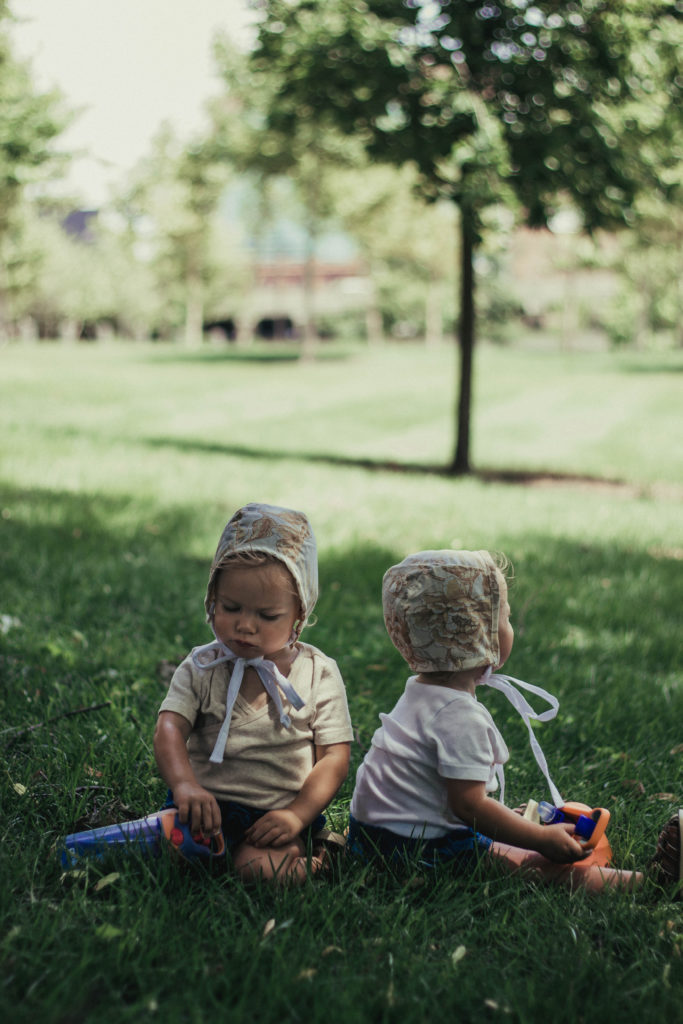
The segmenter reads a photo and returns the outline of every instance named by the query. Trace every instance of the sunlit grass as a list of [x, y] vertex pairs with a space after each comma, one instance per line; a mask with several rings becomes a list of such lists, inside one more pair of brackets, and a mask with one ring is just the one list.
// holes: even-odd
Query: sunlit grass
[[[474, 454], [477, 467], [606, 476], [630, 482], [626, 488], [572, 482], [527, 486], [362, 467], [355, 459], [435, 466], [451, 457], [454, 352], [400, 346], [370, 354], [357, 349], [311, 365], [180, 352], [151, 346], [0, 348], [0, 580], [1, 839], [0, 846], [0, 1006], [20, 1022], [200, 1021], [213, 1013], [228, 1021], [422, 1021], [446, 1014], [456, 1020], [578, 1021], [590, 1010], [608, 1020], [675, 1019], [680, 1003], [683, 940], [679, 911], [652, 892], [593, 900], [501, 879], [396, 880], [348, 865], [339, 879], [294, 892], [248, 890], [233, 879], [181, 874], [166, 862], [117, 864], [118, 877], [98, 892], [93, 886], [109, 868], [92, 868], [88, 880], [62, 879], [51, 846], [81, 819], [153, 811], [165, 795], [150, 752], [153, 723], [164, 689], [156, 667], [208, 639], [202, 604], [208, 566], [223, 521], [245, 500], [263, 500], [305, 509], [314, 524], [320, 547], [321, 597], [307, 638], [337, 659], [346, 682], [358, 742], [352, 750], [355, 768], [378, 720], [402, 690], [406, 669], [386, 637], [380, 605], [381, 574], [410, 550], [444, 545], [506, 550], [516, 568], [510, 594], [517, 639], [508, 670], [559, 695], [561, 715], [538, 732], [563, 795], [611, 808], [614, 855], [623, 866], [643, 866], [661, 822], [683, 799], [680, 609], [683, 604], [680, 415], [681, 358], [673, 353], [665, 364], [639, 353], [607, 357], [482, 348], [477, 357]], [[544, 794], [521, 721], [495, 693], [484, 697], [505, 734], [513, 756], [507, 774], [510, 802]], [[352, 777], [331, 808], [333, 824], [344, 827]], [[65, 712], [102, 704], [97, 710], [64, 717]]]
[[[236, 359], [230, 349], [221, 361], [211, 352], [173, 358], [166, 349], [150, 346], [69, 349], [46, 345], [30, 350], [4, 348], [2, 392], [7, 396], [0, 411], [10, 468], [29, 461], [29, 473], [48, 473], [55, 458], [62, 472], [70, 452], [82, 483], [89, 454], [104, 444], [111, 458], [131, 456], [126, 444], [137, 443], [136, 457], [128, 473], [157, 462], [156, 453], [161, 446], [182, 453], [277, 455], [332, 455], [444, 466], [452, 456], [456, 367], [455, 350], [446, 345], [433, 349], [399, 346], [308, 364]], [[683, 454], [673, 442], [679, 422], [681, 356], [674, 353], [647, 359], [640, 354], [535, 353], [482, 346], [477, 356], [472, 432], [474, 464], [480, 468], [518, 468], [595, 474], [646, 483], [658, 480], [679, 482], [683, 477]], [[128, 477], [119, 461], [115, 472], [98, 475], [95, 457], [87, 468], [95, 484], [114, 488]], [[35, 441], [39, 440], [42, 459], [36, 459]]]

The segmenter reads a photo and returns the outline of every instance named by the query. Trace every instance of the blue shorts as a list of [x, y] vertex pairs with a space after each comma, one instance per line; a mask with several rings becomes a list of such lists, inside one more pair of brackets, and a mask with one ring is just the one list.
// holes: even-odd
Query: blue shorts
[[417, 865], [431, 869], [437, 866], [452, 863], [455, 868], [462, 869], [473, 866], [479, 857], [487, 853], [492, 844], [492, 840], [466, 827], [455, 830], [441, 837], [430, 839], [405, 837], [380, 826], [375, 826], [360, 822], [351, 815], [347, 845], [347, 852], [367, 862], [380, 859], [394, 866], [406, 866]]
[[[222, 821], [222, 829], [227, 849], [231, 850], [244, 840], [245, 833], [251, 826], [255, 822], [267, 812], [267, 810], [253, 808], [233, 801], [226, 801], [218, 800]], [[301, 840], [305, 843], [325, 826], [326, 819], [324, 814], [320, 814], [300, 835]]]
[[[245, 833], [253, 823], [265, 814], [267, 810], [255, 808], [232, 801], [217, 800], [221, 813], [221, 826], [227, 850], [231, 851], [244, 840]], [[304, 843], [325, 827], [326, 819], [324, 814], [320, 814], [301, 834], [300, 837]], [[165, 807], [175, 806], [170, 789], [167, 795]]]

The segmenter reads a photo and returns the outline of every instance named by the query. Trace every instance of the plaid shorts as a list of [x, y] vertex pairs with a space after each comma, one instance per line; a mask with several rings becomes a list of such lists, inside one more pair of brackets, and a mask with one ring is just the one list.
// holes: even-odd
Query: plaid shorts
[[431, 869], [439, 865], [451, 863], [458, 869], [464, 869], [475, 863], [478, 857], [487, 853], [492, 844], [490, 839], [466, 827], [454, 830], [441, 837], [430, 839], [405, 837], [380, 826], [375, 826], [360, 822], [351, 816], [346, 850], [366, 862], [377, 859], [383, 860], [394, 866], [404, 866], [417, 865]]

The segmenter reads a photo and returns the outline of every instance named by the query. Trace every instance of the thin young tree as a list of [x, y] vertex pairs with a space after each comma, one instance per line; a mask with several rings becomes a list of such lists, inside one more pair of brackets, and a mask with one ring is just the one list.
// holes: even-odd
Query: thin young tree
[[475, 315], [474, 255], [481, 240], [485, 209], [514, 195], [521, 204], [527, 224], [537, 227], [547, 224], [561, 202], [571, 201], [581, 214], [585, 230], [629, 225], [638, 193], [648, 189], [667, 190], [665, 168], [681, 158], [666, 148], [673, 122], [680, 125], [682, 80], [672, 70], [682, 39], [683, 10], [675, 0], [503, 0], [256, 0], [261, 22], [253, 64], [278, 76], [279, 85], [271, 97], [267, 123], [285, 135], [299, 123], [330, 124], [362, 140], [373, 159], [416, 165], [425, 196], [452, 199], [460, 211], [459, 389], [452, 473], [471, 471], [470, 431]]

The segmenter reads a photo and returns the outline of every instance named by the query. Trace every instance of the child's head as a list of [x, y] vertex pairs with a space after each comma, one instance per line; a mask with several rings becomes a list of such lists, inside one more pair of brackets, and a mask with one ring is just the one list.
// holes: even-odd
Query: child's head
[[317, 554], [315, 537], [306, 516], [301, 512], [264, 504], [250, 503], [237, 511], [227, 524], [220, 539], [212, 564], [205, 599], [208, 620], [212, 621], [218, 583], [224, 569], [272, 568], [271, 576], [275, 585], [281, 584], [283, 590], [292, 590], [297, 598], [299, 612], [294, 629], [295, 637], [299, 636], [316, 603], [318, 591]]
[[414, 672], [426, 673], [463, 671], [487, 666], [500, 667], [510, 653], [513, 636], [507, 600], [507, 584], [502, 571], [487, 551], [421, 551], [388, 570], [384, 576], [382, 593], [385, 623], [392, 642]]

